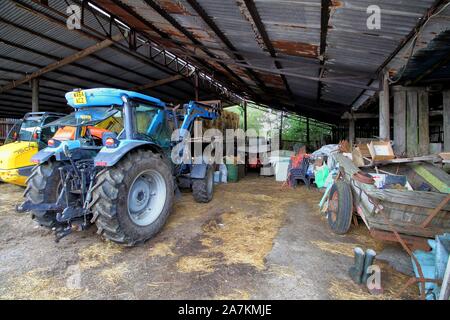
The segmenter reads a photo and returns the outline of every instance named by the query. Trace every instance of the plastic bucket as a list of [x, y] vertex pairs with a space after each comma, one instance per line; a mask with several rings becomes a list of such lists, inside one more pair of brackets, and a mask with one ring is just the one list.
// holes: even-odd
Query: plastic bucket
[[227, 172], [228, 182], [234, 183], [239, 181], [239, 173], [238, 166], [233, 164], [228, 164], [226, 166], [227, 168]]

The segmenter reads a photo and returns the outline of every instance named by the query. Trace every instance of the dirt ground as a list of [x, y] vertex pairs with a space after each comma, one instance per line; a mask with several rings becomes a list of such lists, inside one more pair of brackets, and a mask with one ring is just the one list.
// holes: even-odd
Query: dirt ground
[[[87, 231], [75, 233], [55, 244], [53, 234], [35, 224], [28, 215], [14, 212], [14, 205], [22, 200], [23, 188], [0, 184], [0, 299], [393, 299], [408, 277], [392, 268], [387, 262], [377, 261], [382, 271], [383, 296], [372, 296], [363, 288], [352, 283], [347, 272], [353, 261], [353, 247], [372, 248], [379, 252], [387, 247], [400, 251], [395, 245], [381, 243], [370, 238], [364, 226], [353, 227], [347, 236], [337, 236], [329, 230], [325, 218], [320, 215], [317, 205], [321, 197], [320, 191], [303, 187], [294, 190], [283, 187], [272, 179], [252, 176], [238, 183], [217, 186], [213, 202], [205, 205], [194, 203], [191, 194], [186, 193], [178, 200], [168, 223], [158, 236], [145, 244], [134, 248], [126, 248], [100, 240], [94, 226]], [[400, 298], [407, 299], [416, 298], [418, 291], [414, 286]]]

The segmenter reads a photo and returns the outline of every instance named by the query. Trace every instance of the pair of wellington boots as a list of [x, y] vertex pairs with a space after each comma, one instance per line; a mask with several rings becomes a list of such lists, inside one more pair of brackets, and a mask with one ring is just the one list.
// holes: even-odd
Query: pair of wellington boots
[[368, 249], [365, 253], [361, 248], [358, 247], [354, 249], [355, 258], [354, 259], [354, 265], [350, 268], [349, 272], [350, 276], [355, 283], [360, 284], [366, 284], [370, 274], [368, 271], [369, 267], [372, 266], [374, 260], [376, 256], [376, 252], [372, 249]]

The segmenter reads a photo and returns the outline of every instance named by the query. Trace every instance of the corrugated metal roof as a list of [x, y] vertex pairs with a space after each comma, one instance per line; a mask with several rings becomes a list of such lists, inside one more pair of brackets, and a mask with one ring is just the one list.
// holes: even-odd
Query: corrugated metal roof
[[[424, 16], [429, 8], [434, 4], [434, 0], [383, 1], [363, 0], [343, 0], [335, 1], [331, 11], [330, 20], [330, 26], [327, 38], [327, 48], [325, 54], [326, 60], [325, 64], [326, 70], [323, 78], [340, 76], [340, 72], [333, 69], [363, 72], [369, 76], [355, 82], [366, 86], [382, 65], [416, 26], [420, 18]], [[326, 84], [323, 96], [324, 100], [336, 101], [348, 105], [352, 105], [362, 92], [362, 90], [347, 88], [341, 85], [331, 84]], [[367, 10], [370, 5], [378, 5], [381, 10], [381, 29], [369, 30], [367, 26], [368, 15]]]
[[[64, 1], [51, 0], [48, 7], [29, 0], [17, 1], [6, 0], [0, 2], [0, 84], [4, 85], [13, 80], [17, 80], [65, 57], [69, 56], [98, 42], [90, 31], [85, 31], [86, 37], [68, 29], [62, 15], [66, 15], [67, 5]], [[148, 51], [143, 47], [138, 50], [141, 58], [136, 58], [136, 54], [128, 54], [127, 50], [117, 50], [113, 48], [107, 48], [83, 59], [46, 74], [41, 80], [41, 105], [44, 110], [65, 108], [64, 97], [63, 93], [74, 88], [87, 88], [107, 86], [127, 89], [171, 76], [174, 72], [163, 66], [157, 67], [153, 64], [147, 63]], [[147, 94], [153, 95], [166, 101], [187, 101], [194, 98], [194, 89], [192, 81], [188, 79], [168, 84], [154, 89], [146, 90]], [[8, 107], [17, 108], [17, 114], [31, 110], [31, 89], [27, 84], [0, 95], [4, 98], [0, 105], [0, 115], [5, 116], [4, 112], [12, 112]], [[101, 17], [96, 17], [89, 11], [85, 11], [85, 24], [95, 30], [102, 30], [98, 20], [104, 22]], [[209, 89], [205, 89], [200, 92], [205, 98], [209, 98]], [[113, 33], [119, 33], [118, 27], [114, 26]], [[68, 1], [69, 4], [79, 4], [75, 1]]]
[[[94, 0], [95, 4], [165, 48], [189, 61], [210, 71], [232, 88], [259, 102], [301, 113], [317, 119], [336, 120], [336, 116], [352, 106], [359, 106], [376, 93], [378, 73], [394, 54], [390, 68], [395, 71], [404, 64], [404, 59], [395, 53], [430, 9], [442, 0], [403, 0], [399, 1], [377, 0], [157, 0]], [[94, 13], [86, 10], [85, 23], [90, 27], [83, 31], [91, 36], [82, 37], [35, 14], [14, 5], [15, 1], [7, 0], [0, 3], [0, 19], [7, 19], [55, 40], [49, 41], [0, 20], [1, 38], [12, 42], [13, 46], [5, 44], [0, 45], [0, 83], [21, 77], [21, 73], [35, 71], [38, 65], [46, 65], [55, 61], [53, 57], [65, 57], [94, 44], [96, 31], [103, 29]], [[108, 48], [47, 75], [48, 85], [66, 89], [71, 83], [88, 87], [104, 84], [125, 88], [167, 77], [170, 72], [124, 51]], [[194, 89], [186, 80], [178, 82], [147, 92], [163, 99], [174, 97], [178, 99], [192, 97]], [[48, 7], [26, 0], [18, 0], [43, 13], [61, 20], [56, 11], [65, 13], [66, 2], [50, 0]], [[367, 26], [367, 7], [377, 4], [381, 9], [381, 30], [369, 30]], [[28, 65], [4, 59], [1, 56], [26, 58]], [[148, 46], [143, 46], [136, 51], [142, 56], [149, 56]], [[440, 23], [449, 23], [448, 14]], [[119, 33], [117, 26], [113, 26], [113, 33]], [[38, 54], [43, 50], [47, 55]], [[73, 0], [69, 4], [81, 2]]]
[[[178, 48], [195, 49], [195, 53], [187, 51], [191, 57], [205, 57], [205, 47], [219, 59], [225, 59], [228, 66], [264, 100], [273, 104], [276, 100], [295, 109], [295, 100], [304, 98], [318, 103], [310, 107], [320, 109], [320, 105], [334, 105], [338, 112], [342, 112], [342, 106], [351, 107], [355, 102], [362, 103], [366, 97], [372, 96], [377, 89], [376, 74], [394, 52], [405, 40], [421, 19], [436, 2], [435, 0], [392, 1], [354, 0], [331, 1], [330, 13], [324, 55], [320, 57], [322, 31], [323, 4], [328, 1], [315, 0], [293, 1], [255, 0], [251, 1], [241, 0], [119, 0], [138, 15], [162, 31], [173, 35], [173, 39], [179, 41]], [[368, 13], [366, 8], [375, 4], [381, 8], [382, 26], [380, 30], [369, 30], [367, 26]], [[249, 8], [249, 2], [254, 5], [273, 48], [279, 58], [284, 60], [276, 66], [267, 44]], [[108, 8], [114, 7], [113, 1], [101, 0], [97, 1]], [[284, 79], [279, 73], [287, 72]], [[253, 75], [248, 73], [248, 69], [253, 69]], [[371, 86], [374, 90], [363, 90]], [[319, 75], [324, 79], [319, 81]], [[217, 35], [217, 28], [221, 34]], [[323, 84], [319, 90], [319, 83]]]
[[449, 61], [450, 51], [450, 4], [439, 9], [424, 25], [417, 36], [410, 40], [395, 58], [391, 62], [388, 66], [393, 78], [400, 84], [404, 84], [417, 85], [423, 83], [436, 83], [448, 81], [450, 77]]

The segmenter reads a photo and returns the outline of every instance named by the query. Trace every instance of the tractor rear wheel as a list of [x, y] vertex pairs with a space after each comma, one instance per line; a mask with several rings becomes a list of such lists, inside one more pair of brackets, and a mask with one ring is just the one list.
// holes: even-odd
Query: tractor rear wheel
[[208, 166], [205, 179], [195, 179], [192, 184], [193, 196], [196, 202], [201, 203], [208, 203], [212, 200], [214, 191], [214, 171], [212, 166]]
[[[27, 181], [27, 187], [24, 194], [26, 200], [31, 202], [34, 205], [49, 203], [56, 203], [62, 184], [59, 169], [62, 165], [61, 163], [50, 161], [34, 168], [30, 176]], [[52, 211], [43, 211], [41, 212], [34, 212], [32, 215], [33, 219], [37, 221], [41, 226], [51, 229], [59, 224], [56, 219], [56, 212]]]
[[98, 232], [105, 238], [117, 243], [132, 246], [143, 242], [155, 236], [163, 227], [172, 209], [174, 194], [174, 181], [171, 170], [162, 158], [160, 154], [156, 154], [150, 151], [139, 150], [129, 154], [115, 166], [99, 173], [97, 177], [97, 184], [93, 189], [91, 207], [94, 216], [92, 222], [97, 224]]

